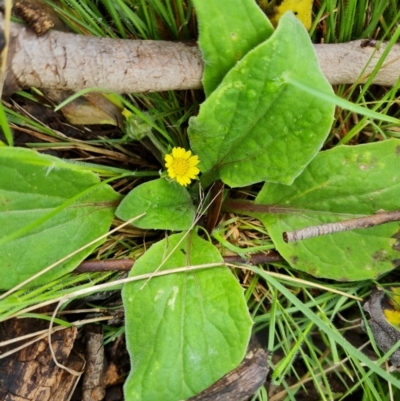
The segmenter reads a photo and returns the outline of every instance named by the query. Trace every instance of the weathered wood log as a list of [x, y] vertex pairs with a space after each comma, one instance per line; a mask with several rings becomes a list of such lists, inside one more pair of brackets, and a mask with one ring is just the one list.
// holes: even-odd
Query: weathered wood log
[[[94, 37], [56, 31], [50, 31], [38, 38], [31, 29], [15, 23], [11, 24], [10, 40], [4, 93], [8, 95], [22, 88], [31, 87], [77, 91], [82, 89], [98, 87], [121, 93], [143, 92], [201, 88], [203, 65], [199, 48], [193, 43], [170, 42], [146, 40], [124, 40]], [[367, 79], [387, 45], [382, 43], [377, 51], [377, 42], [357, 40], [352, 42], [339, 44], [318, 44], [314, 46], [322, 71], [331, 84], [355, 83], [363, 71], [363, 82]], [[392, 49], [373, 82], [380, 85], [393, 86], [400, 75], [400, 45], [396, 44]], [[0, 21], [0, 29], [4, 28], [4, 22]]]

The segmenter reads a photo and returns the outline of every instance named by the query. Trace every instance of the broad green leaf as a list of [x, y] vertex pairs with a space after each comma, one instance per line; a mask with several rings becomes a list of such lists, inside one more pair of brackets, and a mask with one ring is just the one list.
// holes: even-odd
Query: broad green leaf
[[399, 209], [400, 189], [400, 140], [394, 139], [376, 143], [349, 147], [339, 146], [329, 151], [321, 152], [295, 181], [291, 186], [270, 183], [266, 183], [255, 202], [272, 206], [275, 212], [268, 214], [255, 214], [263, 222], [282, 256], [295, 268], [316, 276], [345, 281], [375, 279], [399, 264], [400, 256], [400, 246], [398, 240], [400, 236], [400, 226], [397, 222], [369, 228], [332, 234], [291, 243], [285, 243], [282, 238], [282, 233], [314, 225], [350, 219], [373, 214], [380, 210], [394, 211]]
[[273, 32], [273, 27], [264, 14], [254, 1], [250, 0], [231, 0], [227, 3], [213, 0], [193, 0], [199, 24], [199, 44], [203, 57], [204, 63], [203, 86], [208, 97], [220, 83], [226, 74], [245, 54], [270, 37]]
[[[96, 175], [54, 157], [39, 154], [31, 150], [19, 148], [0, 148], [0, 246], [2, 257], [0, 265], [1, 288], [6, 289], [16, 285], [55, 262], [90, 242], [107, 231], [112, 221], [115, 207], [121, 197], [109, 186], [101, 183]], [[68, 260], [35, 281], [35, 284], [44, 283], [73, 270], [100, 243], [97, 243]]]
[[268, 181], [291, 184], [316, 154], [322, 145], [329, 131], [332, 122], [334, 106], [286, 82], [286, 77], [292, 77], [322, 92], [332, 93], [332, 89], [320, 70], [310, 39], [302, 24], [290, 13], [286, 13], [281, 20], [278, 28], [271, 38], [247, 54], [226, 76], [221, 84], [202, 105], [198, 117], [190, 119], [189, 135], [194, 153], [199, 155], [201, 172], [217, 172], [225, 183], [234, 187], [243, 186], [262, 181]]
[[[225, 266], [211, 269], [180, 273], [153, 278], [143, 287], [144, 281], [126, 284], [122, 292], [125, 309], [127, 346], [131, 358], [132, 370], [125, 384], [125, 399], [129, 401], [167, 401], [184, 400], [205, 389], [239, 364], [244, 356], [249, 339], [252, 323], [248, 313], [243, 291], [231, 272]], [[199, 238], [195, 232], [173, 235], [153, 245], [135, 264], [129, 276], [153, 272], [165, 261], [160, 270], [208, 263], [222, 263], [223, 259], [217, 249], [210, 243]]]
[[132, 190], [124, 199], [121, 203], [116, 212], [116, 216], [124, 220], [128, 220], [144, 212], [147, 214], [133, 223], [135, 226], [146, 229], [181, 230], [186, 230], [190, 228], [195, 216], [195, 208], [188, 192], [185, 188], [174, 181], [168, 181], [165, 179], [158, 179], [140, 185]]

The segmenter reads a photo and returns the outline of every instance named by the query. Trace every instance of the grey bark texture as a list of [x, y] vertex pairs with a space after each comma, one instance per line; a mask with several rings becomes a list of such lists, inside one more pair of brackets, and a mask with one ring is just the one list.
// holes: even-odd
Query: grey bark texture
[[241, 364], [235, 369], [224, 376], [219, 380], [208, 388], [195, 396], [191, 397], [186, 401], [244, 401], [249, 399], [265, 382], [269, 370], [267, 362], [267, 352], [262, 348], [257, 348], [248, 352]]
[[11, 28], [4, 93], [9, 94], [21, 88], [34, 87], [39, 88], [78, 91], [82, 89], [98, 87], [121, 93], [156, 91], [201, 88], [202, 63], [199, 50], [196, 44], [158, 41], [123, 40], [94, 37], [56, 31], [50, 31], [39, 38], [29, 28], [13, 23]]
[[[145, 92], [201, 88], [201, 80], [203, 69], [200, 49], [193, 43], [189, 43], [158, 41], [124, 40], [94, 37], [56, 31], [50, 31], [39, 37], [30, 29], [18, 24], [12, 23], [11, 28], [4, 93], [10, 94], [22, 88], [33, 87], [39, 88], [78, 91], [82, 89], [98, 87], [120, 93]], [[316, 44], [315, 48], [322, 71], [331, 84], [355, 83], [362, 73], [363, 81], [368, 78], [387, 45], [382, 43], [377, 50], [377, 42], [359, 40], [340, 44]], [[400, 65], [400, 45], [395, 45], [390, 51], [379, 72], [374, 79], [374, 83], [386, 86], [393, 86], [399, 77]]]

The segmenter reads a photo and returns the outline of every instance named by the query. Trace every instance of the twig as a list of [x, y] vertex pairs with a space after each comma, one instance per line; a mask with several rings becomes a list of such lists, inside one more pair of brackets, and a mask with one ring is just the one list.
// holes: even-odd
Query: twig
[[396, 211], [392, 212], [378, 212], [373, 215], [332, 223], [328, 223], [314, 226], [310, 226], [305, 228], [283, 233], [283, 238], [286, 243], [329, 234], [339, 232], [363, 228], [368, 228], [391, 222], [400, 221], [400, 211]]
[[267, 254], [262, 252], [249, 255], [246, 259], [238, 255], [224, 256], [224, 261], [227, 263], [244, 263], [254, 265], [260, 264], [264, 264], [284, 261], [283, 257], [279, 253], [275, 251], [269, 251]]
[[113, 271], [130, 271], [136, 261], [133, 259], [111, 259], [107, 260], [87, 260], [82, 262], [75, 270], [75, 272], [90, 272]]
[[[86, 272], [116, 271], [130, 271], [136, 261], [133, 259], [111, 259], [107, 260], [91, 260], [83, 261], [74, 271], [79, 273]], [[245, 263], [254, 265], [285, 261], [277, 251], [271, 251], [267, 254], [263, 253], [256, 253], [251, 255], [245, 259], [238, 255], [234, 255], [224, 256], [224, 261], [227, 263]]]

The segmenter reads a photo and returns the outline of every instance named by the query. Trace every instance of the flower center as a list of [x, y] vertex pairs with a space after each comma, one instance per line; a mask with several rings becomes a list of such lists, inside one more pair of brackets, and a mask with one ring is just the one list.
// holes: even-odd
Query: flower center
[[174, 168], [176, 175], [178, 175], [182, 176], [186, 175], [189, 169], [189, 164], [187, 160], [185, 159], [178, 158], [174, 160]]

